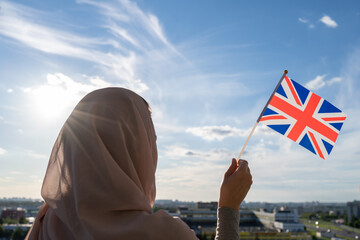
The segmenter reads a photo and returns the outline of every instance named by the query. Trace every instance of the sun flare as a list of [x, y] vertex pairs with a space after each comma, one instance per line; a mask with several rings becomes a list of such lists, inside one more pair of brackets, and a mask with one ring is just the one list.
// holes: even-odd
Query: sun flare
[[37, 89], [33, 91], [34, 97], [34, 103], [36, 112], [42, 119], [47, 120], [53, 120], [60, 117], [65, 114], [65, 113], [70, 106], [73, 98], [66, 90], [57, 86], [49, 86], [42, 86]]

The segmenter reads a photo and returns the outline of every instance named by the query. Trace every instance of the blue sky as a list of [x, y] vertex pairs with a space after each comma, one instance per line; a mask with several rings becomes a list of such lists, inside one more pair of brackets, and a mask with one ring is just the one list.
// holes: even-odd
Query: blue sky
[[260, 124], [251, 139], [243, 157], [249, 161], [254, 183], [245, 201], [350, 201], [360, 198], [360, 166], [359, 151], [360, 125], [357, 120], [360, 115], [360, 29], [360, 1], [335, 1], [128, 1], [124, 0], [108, 1], [76, 0], [56, 1], [35, 0], [31, 1], [0, 1], [0, 197], [40, 197], [40, 190], [52, 146], [62, 125], [76, 103], [87, 93], [97, 88], [116, 86], [130, 88], [148, 100], [153, 110], [153, 118], [158, 137], [159, 159], [157, 174], [157, 199], [202, 200], [217, 200], [220, 183], [232, 157], [237, 156], [259, 114], [285, 69], [289, 70], [288, 76], [307, 87], [344, 111], [348, 116], [331, 154], [325, 161], [277, 133]]

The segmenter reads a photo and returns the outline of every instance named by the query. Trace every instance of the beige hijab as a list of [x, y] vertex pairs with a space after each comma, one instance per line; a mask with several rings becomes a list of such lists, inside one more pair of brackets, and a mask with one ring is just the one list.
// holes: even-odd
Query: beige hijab
[[156, 190], [155, 185], [155, 173], [157, 162], [157, 154], [156, 137], [148, 106], [144, 99], [130, 90], [119, 88], [107, 88], [92, 92], [83, 98], [75, 108], [65, 123], [56, 141], [52, 151], [42, 188], [42, 196], [45, 201], [32, 228], [28, 234], [27, 239], [124, 239], [196, 239], [193, 231], [183, 222], [177, 218], [173, 218], [163, 211], [152, 213]]

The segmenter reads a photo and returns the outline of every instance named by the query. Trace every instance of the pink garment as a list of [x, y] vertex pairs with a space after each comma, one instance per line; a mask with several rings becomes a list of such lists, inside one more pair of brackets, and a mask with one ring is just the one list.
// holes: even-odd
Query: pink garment
[[119, 88], [107, 88], [92, 92], [83, 98], [75, 108], [65, 123], [56, 141], [52, 151], [42, 188], [42, 196], [46, 202], [40, 211], [34, 224], [26, 239], [87, 239], [142, 239], [197, 239], [193, 231], [183, 222], [177, 218], [173, 218], [163, 211], [152, 213], [156, 190], [155, 185], [155, 174], [157, 162], [157, 154], [156, 137], [149, 109], [144, 99], [130, 90]]

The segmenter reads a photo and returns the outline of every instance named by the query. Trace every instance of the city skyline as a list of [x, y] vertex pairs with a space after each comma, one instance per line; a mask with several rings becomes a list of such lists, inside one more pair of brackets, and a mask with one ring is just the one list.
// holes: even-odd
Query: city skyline
[[23, 197], [40, 198], [40, 190], [52, 146], [64, 122], [75, 105], [86, 93], [99, 88], [113, 86], [129, 88], [143, 96], [150, 104], [156, 132], [159, 157], [156, 175], [157, 199], [178, 199], [184, 201], [217, 201], [222, 177], [232, 158], [236, 158], [252, 127], [285, 69], [289, 71], [288, 76], [327, 100], [346, 113], [347, 118], [331, 154], [325, 161], [261, 124], [257, 128], [243, 156], [249, 163], [254, 182], [245, 202], [315, 201], [344, 202], [360, 199], [359, 149], [360, 127], [357, 118], [360, 114], [360, 30], [360, 2], [356, 1], [285, 1], [202, 1], [130, 1], [126, 0], [110, 1], [77, 0], [55, 1], [36, 0], [31, 2], [20, 0], [10, 1], [0, 0], [0, 197]]

